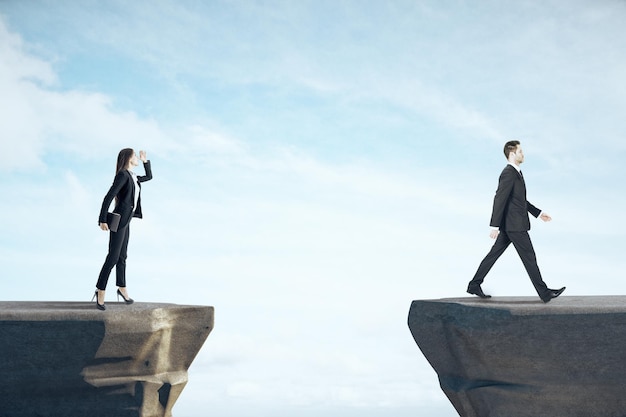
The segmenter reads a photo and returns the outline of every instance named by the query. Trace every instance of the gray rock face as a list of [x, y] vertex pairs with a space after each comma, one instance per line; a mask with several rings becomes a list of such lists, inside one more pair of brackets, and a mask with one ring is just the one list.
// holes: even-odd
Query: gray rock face
[[413, 301], [409, 313], [408, 324], [415, 341], [438, 375], [441, 387], [461, 417], [626, 417], [626, 296], [599, 296], [595, 297], [561, 297], [546, 304], [535, 298], [494, 298], [486, 300], [470, 298]]
[[98, 311], [92, 303], [50, 302], [0, 302], [0, 417], [31, 417], [35, 416], [64, 417], [171, 417], [173, 405], [187, 382], [187, 370], [213, 328], [214, 307], [140, 303], [128, 306], [118, 303], [106, 303], [107, 311]]

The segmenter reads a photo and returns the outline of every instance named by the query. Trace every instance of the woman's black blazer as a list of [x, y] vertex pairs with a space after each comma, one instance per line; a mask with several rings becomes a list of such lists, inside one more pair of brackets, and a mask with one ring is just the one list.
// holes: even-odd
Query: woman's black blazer
[[[132, 177], [128, 170], [124, 169], [118, 172], [114, 179], [113, 184], [104, 198], [99, 216], [99, 223], [106, 223], [108, 210], [113, 199], [117, 196], [118, 198], [113, 212], [121, 215], [119, 229], [127, 226], [130, 221], [131, 217], [135, 217], [142, 218], [141, 201], [141, 194], [137, 201], [137, 207], [134, 207], [134, 193], [135, 189]], [[152, 175], [150, 161], [146, 161], [143, 165], [145, 170], [145, 176], [137, 176], [140, 189], [141, 183], [152, 179]]]

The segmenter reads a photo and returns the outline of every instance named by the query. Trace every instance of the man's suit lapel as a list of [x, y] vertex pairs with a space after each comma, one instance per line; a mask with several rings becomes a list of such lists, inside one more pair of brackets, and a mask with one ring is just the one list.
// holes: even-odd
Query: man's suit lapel
[[524, 178], [521, 172], [522, 171], [519, 171], [511, 165], [506, 166], [510, 169], [514, 170], [517, 177], [521, 182], [522, 183], [522, 187], [524, 191], [524, 196], [525, 194], [525, 183]]

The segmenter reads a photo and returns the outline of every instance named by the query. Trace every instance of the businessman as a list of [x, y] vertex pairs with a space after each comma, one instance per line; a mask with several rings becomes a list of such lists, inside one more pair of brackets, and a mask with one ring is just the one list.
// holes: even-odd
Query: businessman
[[494, 199], [491, 221], [490, 222], [491, 229], [490, 237], [496, 240], [490, 251], [480, 264], [473, 278], [468, 285], [467, 292], [483, 298], [490, 298], [491, 296], [484, 293], [481, 287], [485, 277], [497, 260], [512, 242], [526, 270], [541, 300], [546, 303], [562, 294], [566, 287], [555, 290], [548, 288], [542, 278], [537, 263], [535, 252], [529, 236], [530, 224], [528, 213], [547, 222], [551, 220], [550, 216], [536, 207], [526, 200], [526, 188], [520, 165], [524, 160], [524, 155], [519, 141], [508, 141], [504, 147], [504, 154], [508, 161], [500, 176], [497, 190]]

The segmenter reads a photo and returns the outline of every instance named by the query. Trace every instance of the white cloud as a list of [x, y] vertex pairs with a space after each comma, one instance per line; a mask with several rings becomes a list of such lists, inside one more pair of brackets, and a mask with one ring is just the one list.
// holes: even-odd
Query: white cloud
[[55, 75], [47, 63], [28, 56], [22, 52], [23, 44], [19, 36], [8, 32], [4, 22], [0, 19], [0, 54], [3, 58], [0, 62], [0, 108], [3, 115], [3, 121], [0, 125], [0, 144], [4, 150], [0, 154], [0, 169], [8, 170], [24, 166], [34, 166], [41, 165], [39, 158], [43, 140], [40, 136], [40, 127], [34, 122], [36, 111], [32, 103], [28, 100], [27, 96], [37, 90], [39, 84], [48, 85], [55, 81]]
[[195, 124], [188, 129], [189, 135], [185, 145], [202, 155], [215, 155], [219, 157], [233, 155], [236, 157], [247, 152], [247, 146], [239, 140], [232, 138], [225, 134], [221, 134], [217, 132]]
[[93, 159], [105, 151], [110, 152], [133, 144], [148, 145], [166, 151], [174, 146], [154, 121], [139, 119], [134, 113], [116, 111], [111, 98], [99, 93], [54, 89], [56, 77], [49, 63], [30, 54], [19, 37], [8, 32], [4, 23], [0, 20], [0, 51], [6, 59], [0, 60], [0, 88], [4, 93], [0, 97], [0, 107], [3, 113], [3, 122], [0, 126], [0, 139], [4, 150], [0, 155], [0, 170], [5, 171], [39, 169], [46, 167], [43, 160], [47, 153], [56, 152]]

